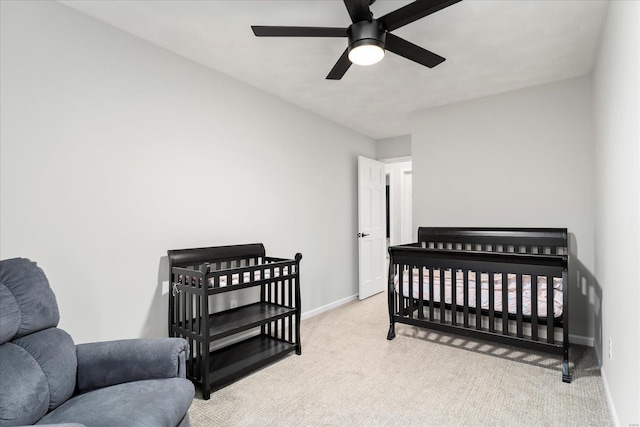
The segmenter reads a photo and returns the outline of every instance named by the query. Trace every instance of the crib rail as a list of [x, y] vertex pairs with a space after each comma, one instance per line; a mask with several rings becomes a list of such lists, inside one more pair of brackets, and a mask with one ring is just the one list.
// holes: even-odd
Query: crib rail
[[[394, 324], [398, 322], [481, 339], [487, 339], [504, 344], [563, 355], [563, 380], [569, 382], [568, 357], [568, 279], [567, 274], [568, 256], [548, 253], [534, 249], [539, 244], [522, 245], [530, 248], [526, 251], [501, 250], [511, 245], [519, 246], [521, 242], [504, 238], [500, 241], [484, 242], [469, 240], [473, 235], [470, 229], [466, 236], [440, 239], [441, 247], [423, 247], [423, 242], [389, 248], [390, 257], [388, 298], [390, 325], [387, 339], [395, 338]], [[509, 310], [510, 297], [509, 282], [515, 287], [515, 310]], [[546, 239], [542, 244], [566, 249], [566, 241], [550, 241]], [[554, 298], [562, 291], [562, 308], [560, 313], [556, 313]], [[490, 250], [463, 250], [465, 244], [477, 244]], [[546, 302], [540, 302], [539, 291], [546, 292]], [[530, 300], [529, 311], [525, 313], [525, 298]], [[445, 284], [445, 275], [451, 275], [451, 284]], [[499, 251], [493, 251], [497, 244]]]
[[418, 227], [418, 242], [425, 248], [516, 253], [567, 255], [567, 229], [563, 228], [480, 228]]

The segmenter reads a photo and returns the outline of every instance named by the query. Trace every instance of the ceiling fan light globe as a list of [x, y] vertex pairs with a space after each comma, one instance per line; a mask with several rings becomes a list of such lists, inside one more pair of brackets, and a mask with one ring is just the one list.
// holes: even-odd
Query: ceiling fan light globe
[[355, 64], [365, 66], [374, 64], [382, 60], [384, 56], [384, 49], [376, 44], [364, 44], [351, 48], [348, 55], [350, 61]]

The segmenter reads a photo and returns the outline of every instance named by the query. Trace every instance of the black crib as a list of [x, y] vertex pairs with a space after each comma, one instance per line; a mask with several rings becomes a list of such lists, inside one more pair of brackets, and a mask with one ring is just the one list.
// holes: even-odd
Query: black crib
[[[395, 339], [395, 323], [401, 323], [555, 354], [563, 355], [562, 380], [570, 383], [568, 325], [568, 273], [567, 229], [560, 228], [461, 228], [419, 227], [418, 232], [418, 243], [390, 247], [388, 302], [390, 325], [387, 339]], [[561, 313], [554, 312], [554, 298], [561, 299]], [[539, 302], [541, 290], [546, 292], [544, 307]], [[448, 284], [445, 279], [447, 275], [451, 278]]]

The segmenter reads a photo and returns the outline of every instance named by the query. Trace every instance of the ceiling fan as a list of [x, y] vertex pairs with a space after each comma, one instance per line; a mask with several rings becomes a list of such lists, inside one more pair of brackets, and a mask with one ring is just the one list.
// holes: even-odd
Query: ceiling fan
[[462, 0], [418, 0], [374, 20], [369, 7], [376, 0], [343, 0], [351, 19], [352, 23], [348, 28], [321, 27], [269, 26], [252, 26], [253, 33], [259, 37], [348, 37], [348, 46], [325, 79], [340, 80], [353, 63], [361, 65], [371, 65], [383, 59], [385, 49], [425, 66], [432, 68], [444, 61], [445, 58], [394, 35], [392, 31], [456, 3]]

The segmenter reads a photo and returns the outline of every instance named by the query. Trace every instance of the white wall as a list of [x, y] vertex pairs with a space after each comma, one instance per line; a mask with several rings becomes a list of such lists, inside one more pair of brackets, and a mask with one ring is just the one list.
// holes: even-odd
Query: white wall
[[[595, 202], [595, 276], [604, 293], [601, 316], [602, 329], [596, 336], [597, 348], [602, 355], [604, 376], [619, 425], [638, 425], [640, 420], [640, 318], [638, 309], [640, 301], [640, 99], [640, 3], [632, 1], [611, 1], [593, 78], [595, 117], [595, 155], [596, 179]], [[609, 360], [608, 339], [612, 341], [612, 358]]]
[[411, 156], [411, 135], [402, 135], [394, 137], [376, 140], [377, 150], [377, 159], [382, 160], [387, 159], [407, 157]]
[[376, 144], [372, 140], [136, 38], [54, 2], [1, 2], [1, 170], [0, 257], [24, 256], [37, 261], [44, 268], [57, 295], [62, 315], [61, 324], [79, 342], [166, 334], [166, 296], [161, 289], [167, 274], [167, 249], [259, 242], [264, 242], [269, 255], [291, 257], [301, 251], [302, 311], [306, 312], [357, 294], [357, 226], [356, 203], [357, 155], [376, 157]]
[[412, 117], [413, 203], [413, 226], [567, 227], [570, 234], [570, 332], [580, 343], [591, 343], [594, 329], [594, 305], [598, 304], [599, 292], [593, 280], [594, 253], [593, 230], [593, 158], [592, 101], [589, 77], [582, 77], [416, 112]]

